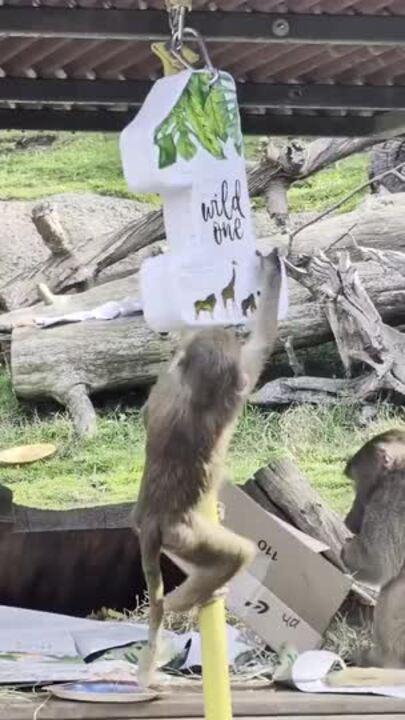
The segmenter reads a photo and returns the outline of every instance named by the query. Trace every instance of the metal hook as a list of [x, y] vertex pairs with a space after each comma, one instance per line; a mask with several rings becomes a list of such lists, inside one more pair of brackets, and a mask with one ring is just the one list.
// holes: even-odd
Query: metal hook
[[212, 76], [210, 81], [210, 85], [214, 84], [217, 80], [219, 76], [219, 71], [214, 67], [210, 58], [206, 44], [201, 34], [193, 28], [189, 27], [183, 27], [181, 37], [178, 29], [173, 35], [172, 38], [171, 50], [174, 56], [180, 62], [188, 69], [194, 70], [193, 66], [188, 63], [181, 55], [181, 46], [185, 37], [190, 34], [194, 40], [196, 40], [205, 62], [205, 66], [209, 71]]

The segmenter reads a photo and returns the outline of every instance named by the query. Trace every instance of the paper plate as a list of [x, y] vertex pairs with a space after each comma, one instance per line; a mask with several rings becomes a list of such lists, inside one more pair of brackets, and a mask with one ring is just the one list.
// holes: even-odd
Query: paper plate
[[16, 465], [34, 462], [48, 457], [56, 452], [56, 446], [52, 444], [40, 443], [29, 445], [19, 446], [6, 449], [0, 451], [0, 465]]
[[153, 700], [158, 697], [158, 693], [143, 689], [135, 682], [87, 681], [89, 682], [75, 682], [49, 686], [44, 689], [59, 699], [87, 702], [122, 703], [126, 703], [143, 702]]

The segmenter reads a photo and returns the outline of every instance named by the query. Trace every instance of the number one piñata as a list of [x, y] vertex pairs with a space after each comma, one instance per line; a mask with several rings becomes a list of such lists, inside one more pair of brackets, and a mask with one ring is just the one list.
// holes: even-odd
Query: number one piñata
[[[140, 285], [145, 320], [154, 331], [166, 332], [186, 326], [223, 325], [240, 325], [245, 323], [256, 309], [259, 265], [251, 216], [243, 149], [243, 142], [235, 82], [229, 73], [187, 69], [160, 79], [154, 84], [138, 114], [120, 135], [120, 147], [124, 174], [130, 190], [146, 193], [158, 193], [162, 196], [164, 221], [169, 249], [165, 254], [145, 260], [140, 270]], [[284, 279], [278, 317], [283, 317], [287, 309], [286, 283]]]

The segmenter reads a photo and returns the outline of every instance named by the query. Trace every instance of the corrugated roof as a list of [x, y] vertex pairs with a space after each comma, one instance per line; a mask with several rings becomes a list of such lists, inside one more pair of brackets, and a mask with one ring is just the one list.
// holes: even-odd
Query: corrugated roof
[[[225, 42], [220, 35], [229, 36], [229, 29], [216, 35], [215, 24], [208, 45], [213, 64], [231, 72], [242, 87], [241, 98], [247, 116], [261, 118], [256, 131], [266, 131], [263, 115], [275, 117], [284, 112], [288, 116], [316, 115], [323, 120], [326, 127], [328, 117], [338, 118], [351, 113], [357, 118], [382, 112], [405, 112], [405, 0], [199, 0], [194, 0], [193, 9], [200, 20], [225, 16], [235, 23], [235, 36]], [[25, 108], [63, 109], [78, 113], [100, 108], [124, 112], [137, 106], [149, 83], [161, 75], [159, 63], [150, 50], [150, 38], [146, 32], [137, 30], [140, 20], [151, 19], [151, 28], [164, 28], [164, 3], [159, 0], [5, 0], [0, 1], [0, 117], [0, 126], [5, 126], [17, 113]], [[106, 18], [105, 29], [96, 35], [69, 29], [69, 19], [84, 16], [86, 11], [96, 13], [98, 18]], [[269, 23], [279, 16], [293, 24], [293, 32], [285, 37], [267, 36], [266, 14], [270, 15]], [[117, 11], [127, 11], [128, 29], [123, 33], [121, 27], [109, 37], [108, 19]], [[36, 35], [25, 27], [23, 14], [34, 9], [39, 25]], [[260, 35], [243, 37], [243, 27], [256, 17], [260, 19]], [[340, 41], [329, 37], [338, 22], [342, 28], [342, 15], [349, 33]], [[404, 29], [403, 38], [395, 38], [395, 20]], [[372, 103], [366, 89], [376, 88], [375, 99]], [[370, 41], [366, 41], [362, 29], [366, 24]], [[314, 24], [318, 17], [325, 21], [321, 28]], [[145, 81], [143, 86], [131, 85], [131, 81]], [[62, 32], [57, 20], [63, 16]], [[364, 97], [365, 112], [360, 112]], [[193, 26], [193, 12], [188, 20]], [[298, 87], [289, 92], [287, 86]]]
[[[386, 15], [405, 15], [405, 9], [403, 0], [219, 0], [215, 3], [210, 0], [193, 0], [193, 9], [206, 9], [212, 11], [219, 9], [226, 11], [243, 10], [285, 14], [290, 13], [301, 13], [335, 15], [341, 14]], [[147, 9], [145, 8], [164, 9], [166, 5], [160, 0], [100, 0], [3, 0], [2, 5], [18, 7], [24, 7], [91, 8]]]

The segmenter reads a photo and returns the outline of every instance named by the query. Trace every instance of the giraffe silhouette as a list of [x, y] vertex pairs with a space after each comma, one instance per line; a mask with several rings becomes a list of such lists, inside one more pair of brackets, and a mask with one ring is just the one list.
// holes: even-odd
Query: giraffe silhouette
[[212, 319], [213, 317], [215, 308], [217, 301], [217, 299], [214, 293], [212, 293], [202, 300], [196, 300], [194, 303], [195, 317], [198, 321], [199, 316], [201, 312], [209, 312]]
[[237, 261], [232, 261], [233, 268], [232, 271], [232, 276], [230, 282], [225, 286], [221, 292], [222, 299], [225, 310], [229, 299], [233, 305], [235, 302], [235, 295], [234, 290], [235, 286], [236, 274], [235, 266], [237, 265]]
[[242, 313], [244, 317], [247, 317], [248, 311], [254, 312], [257, 308], [254, 293], [252, 293], [244, 299], [242, 300], [241, 305]]

